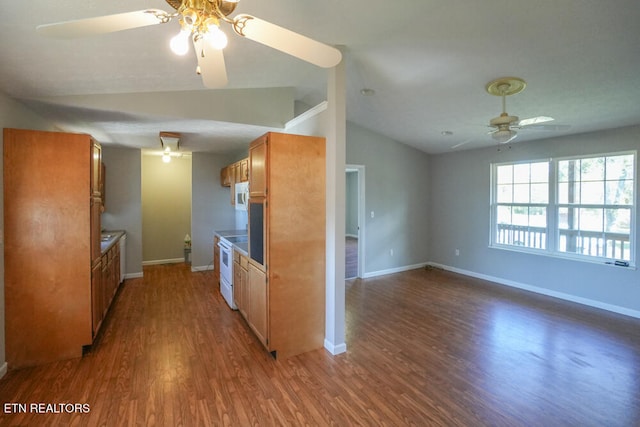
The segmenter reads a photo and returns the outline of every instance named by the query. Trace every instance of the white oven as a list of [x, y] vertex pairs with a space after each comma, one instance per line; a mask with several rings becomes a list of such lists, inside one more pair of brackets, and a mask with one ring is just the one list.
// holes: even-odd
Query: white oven
[[231, 243], [223, 237], [221, 237], [218, 245], [220, 249], [220, 292], [225, 300], [232, 309], [237, 309], [234, 302], [233, 291], [233, 247]]

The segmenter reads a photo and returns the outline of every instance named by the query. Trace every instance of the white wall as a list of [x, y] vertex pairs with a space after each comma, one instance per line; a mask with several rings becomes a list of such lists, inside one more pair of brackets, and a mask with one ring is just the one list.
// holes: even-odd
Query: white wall
[[[430, 258], [435, 263], [466, 273], [560, 297], [640, 317], [640, 272], [634, 269], [489, 248], [490, 163], [495, 162], [540, 159], [555, 157], [594, 154], [640, 149], [640, 126], [607, 131], [513, 144], [511, 149], [502, 145], [500, 152], [496, 147], [434, 156], [430, 160], [430, 173], [431, 187], [429, 216]], [[640, 227], [636, 227], [636, 244], [640, 243]], [[455, 248], [460, 249], [460, 256], [455, 256]], [[636, 181], [636, 192], [640, 188]]]
[[[235, 211], [230, 202], [230, 188], [220, 186], [220, 170], [235, 161], [237, 156], [222, 155], [207, 153], [193, 153], [192, 162], [192, 270], [204, 270], [213, 268], [213, 236], [215, 230], [224, 230], [235, 229]], [[248, 151], [244, 153], [244, 157], [248, 156]]]
[[125, 148], [103, 145], [102, 150], [103, 161], [106, 170], [105, 185], [106, 198], [105, 202], [106, 208], [101, 218], [102, 228], [108, 230], [123, 230], [127, 232], [126, 247], [126, 277], [142, 277], [142, 220], [141, 187], [141, 153], [139, 149]]
[[[39, 130], [55, 130], [54, 124], [44, 119], [22, 105], [0, 92], [0, 128], [19, 128]], [[0, 258], [0, 378], [6, 373], [5, 336], [4, 269], [4, 255]], [[0, 202], [0, 235], [4, 235], [4, 202], [2, 197]], [[0, 161], [0, 194], [3, 194], [3, 166], [1, 158]], [[4, 238], [0, 239], [0, 250], [4, 253]], [[3, 135], [0, 134], [0, 151], [3, 151]]]
[[365, 200], [365, 255], [364, 276], [368, 277], [424, 264], [429, 260], [428, 244], [429, 234], [428, 230], [430, 206], [430, 160], [427, 154], [370, 131], [352, 123], [347, 123], [346, 159], [348, 164], [362, 164], [366, 167]]

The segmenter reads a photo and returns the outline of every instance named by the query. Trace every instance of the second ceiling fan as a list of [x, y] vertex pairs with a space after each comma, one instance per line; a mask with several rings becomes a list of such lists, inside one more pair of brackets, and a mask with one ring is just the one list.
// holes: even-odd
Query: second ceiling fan
[[[506, 97], [512, 95], [522, 92], [526, 88], [526, 83], [523, 79], [516, 77], [503, 77], [494, 80], [488, 83], [485, 88], [488, 93], [502, 98], [502, 113], [497, 117], [490, 120], [489, 126], [495, 129], [489, 133], [493, 139], [500, 143], [504, 144], [512, 141], [517, 137], [517, 133], [516, 129], [532, 126], [532, 128], [545, 129], [546, 125], [540, 125], [543, 123], [549, 122], [555, 119], [548, 116], [539, 116], [520, 120], [518, 116], [511, 116], [506, 111]], [[553, 130], [558, 130], [558, 126], [552, 126]]]
[[239, 0], [165, 0], [175, 11], [171, 13], [158, 9], [149, 9], [85, 19], [41, 25], [37, 27], [37, 32], [47, 37], [60, 38], [73, 38], [89, 36], [166, 23], [178, 18], [181, 26], [180, 32], [172, 40], [170, 45], [175, 54], [184, 55], [189, 51], [190, 38], [196, 53], [198, 64], [196, 71], [201, 75], [205, 86], [211, 88], [224, 87], [228, 82], [222, 49], [227, 45], [226, 34], [219, 28], [223, 22], [229, 24], [235, 33], [313, 64], [325, 68], [335, 67], [341, 60], [341, 52], [337, 49], [292, 31], [247, 14], [241, 14], [232, 18], [228, 17], [235, 9]]

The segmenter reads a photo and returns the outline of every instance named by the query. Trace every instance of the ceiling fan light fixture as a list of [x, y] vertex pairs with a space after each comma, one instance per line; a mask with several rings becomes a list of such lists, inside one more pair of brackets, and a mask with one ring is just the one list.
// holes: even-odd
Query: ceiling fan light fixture
[[184, 56], [189, 50], [189, 38], [191, 31], [183, 27], [177, 35], [173, 37], [170, 41], [170, 50], [177, 55]]
[[507, 129], [499, 129], [492, 133], [492, 138], [499, 143], [504, 144], [510, 142], [517, 137], [517, 132], [514, 130], [506, 128]]
[[218, 25], [213, 24], [207, 27], [207, 32], [203, 35], [204, 39], [214, 48], [218, 50], [224, 49], [228, 45], [228, 40], [226, 34], [220, 29]]

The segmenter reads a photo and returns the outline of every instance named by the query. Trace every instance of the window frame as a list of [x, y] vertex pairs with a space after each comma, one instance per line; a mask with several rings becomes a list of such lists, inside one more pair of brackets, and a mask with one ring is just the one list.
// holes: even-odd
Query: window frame
[[[627, 150], [621, 151], [537, 159], [531, 160], [520, 160], [491, 163], [490, 184], [489, 247], [499, 249], [576, 260], [585, 262], [613, 264], [617, 261], [627, 262], [629, 267], [635, 267], [637, 241], [636, 220], [637, 212], [638, 188], [637, 179], [638, 161], [637, 150]], [[612, 205], [616, 209], [628, 207], [630, 212], [629, 235], [629, 260], [624, 260], [564, 251], [560, 251], [561, 233], [559, 221], [559, 216], [560, 209], [566, 207], [569, 203], [560, 203], [559, 189], [560, 185], [559, 168], [560, 162], [571, 160], [584, 160], [602, 157], [606, 158], [627, 155], [633, 155], [632, 185], [633, 190], [632, 205]], [[540, 163], [545, 161], [548, 165], [548, 197], [546, 207], [547, 211], [545, 239], [546, 248], [539, 248], [498, 242], [498, 207], [506, 204], [498, 202], [498, 168], [502, 166]], [[602, 204], [584, 203], [575, 204], [574, 208], [596, 207], [606, 210], [608, 206], [605, 199]], [[507, 205], [535, 207], [543, 205], [539, 203], [516, 203], [512, 202]], [[601, 178], [604, 183], [608, 182], [605, 169], [605, 175]], [[608, 233], [603, 229], [602, 234]]]

